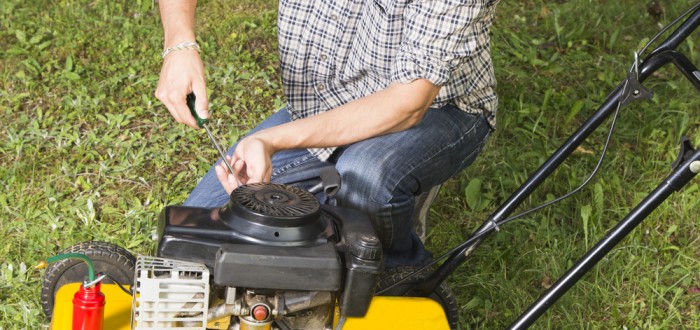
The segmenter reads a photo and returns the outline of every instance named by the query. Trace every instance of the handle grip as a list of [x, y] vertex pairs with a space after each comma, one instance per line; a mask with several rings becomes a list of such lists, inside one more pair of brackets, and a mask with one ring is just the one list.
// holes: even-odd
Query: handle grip
[[194, 93], [189, 93], [186, 98], [187, 104], [193, 117], [196, 119], [197, 125], [201, 128], [209, 121], [208, 118], [200, 118], [197, 113], [195, 109], [195, 103], [196, 97]]

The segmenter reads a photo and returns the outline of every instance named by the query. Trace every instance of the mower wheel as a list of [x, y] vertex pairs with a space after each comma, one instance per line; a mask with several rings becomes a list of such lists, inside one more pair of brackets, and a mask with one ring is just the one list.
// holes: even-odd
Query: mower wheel
[[[443, 282], [436, 290], [427, 297], [438, 302], [443, 307], [450, 329], [458, 329], [459, 310], [457, 302], [449, 287]], [[385, 269], [380, 276], [377, 291], [390, 286], [411, 275], [420, 268], [409, 266], [401, 267]], [[426, 278], [429, 272], [424, 271], [420, 274], [390, 290], [383, 296], [420, 296], [413, 292], [409, 288]]]
[[[95, 273], [104, 273], [123, 285], [133, 285], [136, 258], [128, 251], [114, 244], [96, 241], [90, 241], [71, 246], [60, 253], [79, 253], [87, 256], [93, 261]], [[49, 265], [42, 279], [41, 302], [44, 313], [50, 320], [52, 316], [55, 296], [59, 288], [66, 284], [73, 283], [82, 283], [87, 279], [88, 269], [84, 261], [77, 259], [63, 259]], [[114, 283], [111, 279], [105, 278], [101, 283]]]

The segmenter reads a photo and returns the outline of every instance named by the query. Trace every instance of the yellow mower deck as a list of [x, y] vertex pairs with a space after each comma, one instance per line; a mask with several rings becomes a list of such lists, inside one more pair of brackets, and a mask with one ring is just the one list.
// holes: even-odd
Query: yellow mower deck
[[[440, 330], [449, 328], [443, 309], [437, 302], [426, 298], [406, 297], [374, 297], [367, 314], [364, 318], [347, 318], [343, 330], [403, 329], [408, 330], [414, 329], [418, 330], [431, 329]], [[130, 323], [132, 303], [131, 296], [126, 294], [113, 284], [102, 284], [102, 290], [106, 298], [104, 326], [104, 330], [130, 330]], [[79, 287], [80, 283], [72, 283], [64, 286], [59, 289], [56, 295], [51, 327], [52, 330], [72, 330], [72, 297]]]
[[[130, 330], [130, 326], [132, 302], [132, 297], [121, 290], [117, 285], [111, 284], [102, 284], [101, 289], [106, 301], [103, 328], [105, 330]], [[56, 330], [72, 330], [73, 297], [80, 287], [80, 283], [70, 283], [61, 287], [56, 294], [53, 311], [51, 329]]]

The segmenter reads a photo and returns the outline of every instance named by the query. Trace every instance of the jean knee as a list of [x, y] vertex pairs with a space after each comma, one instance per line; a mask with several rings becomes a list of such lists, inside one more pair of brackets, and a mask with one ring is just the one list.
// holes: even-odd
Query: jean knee
[[382, 164], [361, 159], [357, 160], [349, 160], [345, 159], [335, 165], [341, 177], [342, 187], [340, 192], [344, 193], [340, 196], [344, 198], [350, 203], [358, 203], [382, 205], [392, 203], [399, 194], [396, 191], [397, 182], [402, 174], [397, 170], [395, 165], [388, 165], [388, 161]]
[[398, 191], [396, 182], [400, 181], [400, 174], [396, 167], [380, 166], [370, 166], [371, 163], [360, 161], [345, 161], [338, 164], [337, 168], [341, 176], [342, 187], [336, 198], [340, 206], [356, 209], [366, 213], [371, 218], [383, 244], [386, 248], [398, 237], [408, 235], [404, 222], [408, 221], [413, 210], [414, 197], [411, 193]]

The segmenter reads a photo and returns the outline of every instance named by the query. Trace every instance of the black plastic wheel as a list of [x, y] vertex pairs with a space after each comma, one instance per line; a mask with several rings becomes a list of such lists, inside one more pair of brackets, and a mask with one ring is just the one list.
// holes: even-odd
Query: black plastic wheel
[[[449, 287], [442, 283], [428, 298], [437, 301], [443, 307], [450, 329], [459, 329], [459, 310], [457, 302]], [[380, 277], [377, 290], [380, 291], [409, 276], [419, 269], [416, 267], [406, 266], [404, 267], [390, 268], [383, 271]], [[410, 287], [426, 278], [429, 272], [424, 272], [399, 285], [383, 295], [390, 296], [394, 296], [398, 295], [405, 296], [419, 296], [409, 290]]]
[[[90, 257], [94, 264], [95, 273], [105, 273], [115, 280], [124, 285], [132, 285], [134, 277], [136, 259], [130, 252], [116, 245], [110, 243], [95, 241], [90, 241], [71, 246], [60, 253], [80, 253]], [[88, 273], [87, 265], [81, 259], [63, 259], [49, 265], [42, 279], [41, 301], [43, 310], [46, 316], [50, 319], [52, 315], [56, 291], [65, 284], [74, 283], [81, 283], [87, 279]], [[110, 280], [105, 278], [101, 283], [114, 283]]]

